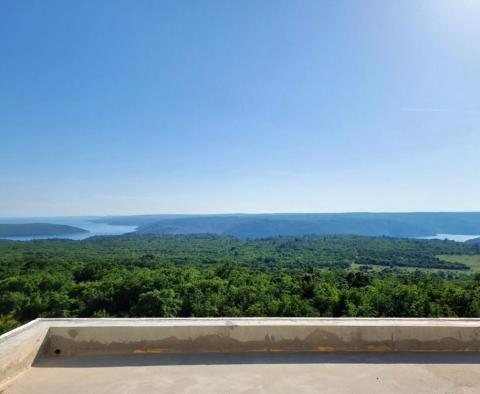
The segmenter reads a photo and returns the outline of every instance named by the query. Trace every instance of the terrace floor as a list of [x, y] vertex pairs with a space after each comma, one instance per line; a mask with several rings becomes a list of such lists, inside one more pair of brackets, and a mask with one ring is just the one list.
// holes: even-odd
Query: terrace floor
[[206, 354], [102, 356], [49, 357], [38, 360], [34, 366], [0, 389], [1, 394], [46, 393], [189, 393], [324, 393], [384, 394], [388, 393], [445, 394], [480, 393], [480, 353], [273, 353], [221, 354]]

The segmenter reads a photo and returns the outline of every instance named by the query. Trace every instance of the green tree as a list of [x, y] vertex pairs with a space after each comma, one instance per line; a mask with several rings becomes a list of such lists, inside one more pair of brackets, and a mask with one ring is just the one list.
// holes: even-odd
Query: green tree
[[181, 301], [177, 298], [174, 290], [170, 289], [164, 289], [158, 290], [156, 289], [140, 295], [137, 303], [133, 310], [134, 315], [145, 317], [176, 317], [181, 307]]

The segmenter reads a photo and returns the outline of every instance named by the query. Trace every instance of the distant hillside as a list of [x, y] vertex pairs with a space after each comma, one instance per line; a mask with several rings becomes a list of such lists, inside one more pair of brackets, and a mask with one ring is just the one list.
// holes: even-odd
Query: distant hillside
[[[324, 235], [329, 234], [347, 234], [371, 236], [412, 237], [432, 236], [439, 234], [480, 234], [480, 213], [357, 213], [323, 214], [275, 214], [182, 216], [178, 215], [159, 215], [123, 217], [119, 218], [117, 223], [127, 223], [139, 225], [138, 232], [142, 234], [181, 234], [206, 233], [230, 235], [245, 238], [263, 238], [281, 235], [292, 235], [296, 236], [308, 234]], [[112, 224], [114, 218], [107, 221]]]
[[71, 234], [89, 233], [88, 231], [81, 228], [65, 225], [42, 223], [31, 223], [27, 224], [0, 224], [0, 238], [5, 237], [51, 236], [57, 236]]
[[466, 242], [470, 243], [475, 244], [480, 244], [480, 237], [478, 238], [471, 239]]
[[103, 223], [111, 225], [134, 226], [139, 226], [152, 223], [166, 219], [171, 219], [191, 217], [192, 215], [166, 214], [154, 214], [150, 215], [140, 215], [118, 216], [109, 216], [101, 217], [90, 220], [91, 222], [98, 223]]

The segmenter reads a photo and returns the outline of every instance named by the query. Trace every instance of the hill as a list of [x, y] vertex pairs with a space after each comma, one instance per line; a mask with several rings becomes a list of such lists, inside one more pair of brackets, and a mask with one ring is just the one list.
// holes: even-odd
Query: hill
[[74, 226], [63, 225], [44, 223], [29, 223], [27, 224], [0, 224], [0, 238], [5, 237], [17, 237], [40, 236], [57, 236], [71, 234], [89, 233], [88, 231]]
[[437, 234], [480, 234], [480, 212], [450, 213], [445, 213], [425, 212], [427, 213], [369, 213], [297, 214], [254, 214], [232, 215], [156, 215], [109, 218], [103, 219], [107, 223], [126, 224], [124, 223], [139, 225], [138, 234], [182, 234], [207, 233], [236, 236], [244, 238], [262, 238], [274, 236], [302, 235], [313, 234], [319, 235], [336, 234], [350, 234], [368, 236], [414, 237], [433, 236]]
[[478, 238], [471, 239], [467, 241], [466, 242], [474, 244], [480, 244], [480, 237]]

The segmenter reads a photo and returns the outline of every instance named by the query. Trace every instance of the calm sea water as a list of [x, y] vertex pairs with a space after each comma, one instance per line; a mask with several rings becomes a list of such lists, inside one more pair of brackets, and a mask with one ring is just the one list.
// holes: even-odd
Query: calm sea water
[[471, 239], [478, 238], [480, 237], [480, 235], [472, 235], [452, 234], [438, 234], [434, 236], [424, 237], [418, 237], [421, 239], [440, 239], [442, 240], [446, 239], [458, 242], [465, 242]]
[[103, 223], [97, 223], [90, 221], [96, 218], [90, 217], [69, 217], [35, 218], [0, 218], [0, 223], [3, 224], [41, 223], [62, 224], [81, 228], [90, 232], [86, 233], [56, 236], [40, 236], [18, 237], [8, 237], [3, 239], [17, 240], [21, 240], [23, 241], [35, 239], [45, 239], [58, 238], [80, 240], [99, 235], [119, 235], [132, 232], [136, 230], [136, 226], [123, 226], [111, 225]]

